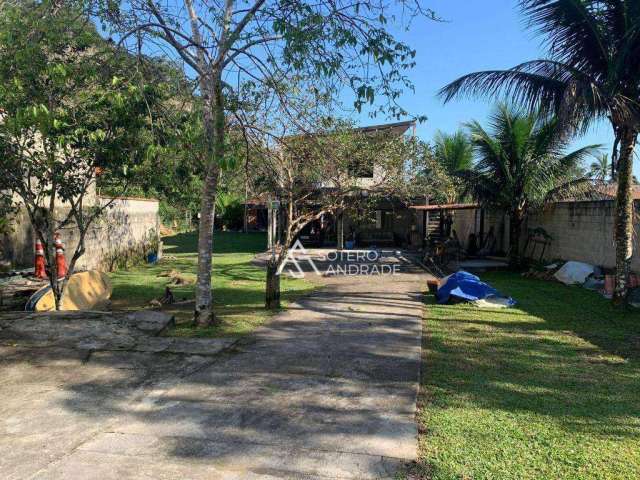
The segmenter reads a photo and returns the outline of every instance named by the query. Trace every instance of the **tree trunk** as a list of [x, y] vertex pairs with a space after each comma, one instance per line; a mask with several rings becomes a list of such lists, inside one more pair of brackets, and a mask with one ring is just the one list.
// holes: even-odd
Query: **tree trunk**
[[213, 301], [211, 279], [213, 243], [214, 212], [220, 161], [224, 155], [224, 133], [225, 123], [221, 81], [219, 75], [216, 75], [213, 80], [212, 94], [210, 100], [205, 102], [204, 113], [203, 117], [207, 155], [207, 171], [203, 188], [200, 210], [198, 245], [198, 258], [194, 320], [197, 325], [204, 326], [211, 324], [215, 319], [213, 309]]
[[340, 251], [344, 249], [344, 219], [342, 210], [338, 210], [338, 211], [335, 217], [337, 222], [336, 234], [337, 236], [337, 250]]
[[509, 264], [510, 268], [519, 268], [521, 264], [520, 251], [520, 243], [521, 229], [523, 221], [522, 214], [519, 212], [511, 212], [509, 219]]
[[630, 270], [631, 259], [633, 252], [633, 219], [634, 211], [633, 206], [632, 183], [633, 154], [638, 132], [628, 127], [620, 129], [620, 147], [617, 170], [617, 184], [615, 235], [616, 257], [616, 263], [615, 286], [613, 298], [613, 303], [619, 305], [625, 303], [628, 295], [628, 281]]
[[265, 307], [268, 309], [278, 309], [281, 307], [280, 296], [280, 275], [278, 275], [278, 265], [276, 261], [270, 260], [267, 265], [267, 270], [265, 302]]
[[248, 233], [248, 203], [247, 205], [248, 199], [248, 188], [246, 184], [245, 185], [244, 207], [243, 212], [243, 233]]

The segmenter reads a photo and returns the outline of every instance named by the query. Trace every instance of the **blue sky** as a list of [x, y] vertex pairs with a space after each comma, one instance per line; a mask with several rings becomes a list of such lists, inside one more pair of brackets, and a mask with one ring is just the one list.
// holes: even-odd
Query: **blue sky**
[[[415, 87], [415, 92], [407, 91], [399, 103], [414, 115], [425, 115], [428, 120], [417, 127], [417, 135], [425, 141], [430, 141], [436, 131], [453, 132], [470, 120], [475, 119], [484, 124], [498, 99], [456, 99], [445, 105], [436, 95], [437, 91], [448, 83], [465, 74], [480, 70], [508, 68], [524, 61], [545, 57], [541, 39], [525, 28], [524, 19], [519, 13], [516, 0], [420, 0], [422, 5], [433, 9], [445, 21], [435, 22], [423, 19], [414, 23], [409, 31], [388, 25], [395, 35], [417, 51], [416, 67], [408, 73]], [[605, 122], [593, 127], [590, 132], [574, 141], [574, 148], [592, 144], [603, 144], [606, 152], [610, 153], [613, 138], [610, 125]], [[361, 126], [385, 122], [381, 117], [372, 119], [364, 112], [355, 118]], [[344, 102], [346, 107], [352, 105], [353, 97], [345, 91]], [[640, 161], [636, 155], [633, 173], [640, 174]]]
[[[464, 99], [455, 100], [445, 105], [435, 96], [438, 89], [462, 75], [479, 70], [507, 68], [522, 62], [544, 56], [541, 40], [525, 27], [522, 16], [518, 12], [515, 0], [426, 0], [425, 5], [434, 9], [447, 22], [439, 23], [424, 21], [415, 24], [409, 32], [396, 32], [401, 39], [417, 50], [416, 67], [409, 74], [416, 88], [415, 93], [407, 92], [401, 104], [413, 114], [427, 115], [428, 120], [417, 128], [418, 135], [424, 140], [431, 140], [435, 131], [453, 132], [464, 122], [474, 119], [484, 122], [487, 118], [493, 102], [487, 99], [477, 101]], [[596, 126], [586, 135], [575, 140], [575, 147], [591, 144], [605, 144], [608, 152], [612, 141], [612, 134], [608, 122]], [[363, 115], [359, 122], [364, 125], [378, 122]], [[636, 159], [635, 171], [640, 170]]]

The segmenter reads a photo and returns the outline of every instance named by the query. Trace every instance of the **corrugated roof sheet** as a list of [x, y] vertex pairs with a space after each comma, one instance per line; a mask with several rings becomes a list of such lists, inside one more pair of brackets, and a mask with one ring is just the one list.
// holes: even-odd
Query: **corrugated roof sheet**
[[410, 206], [411, 209], [432, 211], [433, 210], [453, 210], [474, 209], [479, 208], [479, 204], [471, 204], [455, 203], [450, 204], [442, 204], [420, 205], [416, 205]]

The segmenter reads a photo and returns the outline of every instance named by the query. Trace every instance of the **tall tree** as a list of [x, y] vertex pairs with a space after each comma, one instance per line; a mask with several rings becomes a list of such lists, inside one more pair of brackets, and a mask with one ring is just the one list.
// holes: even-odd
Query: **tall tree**
[[266, 305], [270, 308], [279, 307], [279, 270], [295, 240], [307, 225], [324, 217], [335, 218], [346, 212], [358, 213], [369, 212], [382, 200], [394, 200], [408, 203], [418, 195], [428, 193], [433, 178], [419, 175], [424, 171], [423, 158], [428, 146], [392, 130], [364, 131], [342, 121], [325, 119], [322, 128], [313, 133], [287, 134], [269, 139], [262, 137], [252, 138], [254, 153], [251, 167], [254, 192], [275, 196], [280, 200], [284, 218], [282, 236], [277, 241], [277, 247], [268, 267]]
[[380, 96], [389, 100], [384, 105], [387, 114], [400, 115], [407, 113], [396, 104], [402, 89], [411, 86], [403, 71], [413, 66], [415, 51], [388, 32], [387, 24], [394, 12], [393, 8], [402, 8], [404, 18], [433, 15], [414, 0], [397, 0], [391, 3], [374, 0], [354, 2], [343, 0], [321, 0], [313, 2], [302, 0], [186, 0], [174, 2], [162, 2], [155, 0], [98, 1], [98, 14], [112, 25], [118, 41], [137, 50], [169, 49], [184, 62], [186, 70], [197, 77], [202, 104], [202, 118], [204, 129], [204, 148], [207, 160], [201, 198], [198, 249], [198, 275], [196, 287], [195, 322], [205, 325], [213, 320], [211, 277], [213, 237], [213, 216], [220, 166], [225, 157], [227, 125], [250, 96], [251, 87], [264, 88], [277, 92], [276, 98], [283, 98], [277, 86], [296, 72], [303, 72], [316, 78], [311, 88], [334, 95], [343, 85], [352, 88], [356, 96], [355, 105], [358, 109]]
[[556, 113], [565, 126], [583, 132], [597, 119], [609, 119], [615, 136], [615, 147], [612, 162], [617, 172], [616, 219], [615, 233], [616, 251], [616, 282], [613, 303], [624, 303], [628, 292], [628, 279], [633, 248], [633, 211], [632, 178], [633, 155], [640, 127], [640, 2], [633, 0], [520, 0], [520, 6], [529, 23], [545, 39], [549, 58], [530, 61], [506, 70], [496, 70], [473, 73], [462, 77], [443, 88], [441, 93], [446, 102], [462, 94], [493, 96], [502, 92], [512, 100], [528, 107], [532, 110], [539, 108], [548, 113]]
[[[0, 4], [0, 171], [0, 194], [11, 199], [18, 198], [28, 214], [34, 229], [45, 248], [45, 257], [49, 266], [49, 277], [57, 308], [62, 302], [67, 278], [73, 273], [76, 262], [85, 252], [85, 238], [93, 223], [109, 205], [95, 196], [96, 171], [100, 169], [107, 175], [134, 160], [140, 154], [141, 140], [138, 135], [146, 121], [147, 108], [153, 96], [131, 76], [125, 79], [125, 72], [118, 70], [118, 54], [100, 38], [81, 10], [69, 4], [61, 7], [56, 1], [34, 3]], [[66, 226], [78, 230], [79, 240], [71, 254], [67, 276], [58, 275], [55, 258], [55, 233]]]
[[471, 169], [473, 158], [473, 149], [468, 135], [463, 131], [458, 131], [452, 134], [448, 134], [438, 131], [434, 138], [434, 149], [435, 157], [450, 175], [462, 170]]
[[520, 265], [520, 241], [522, 226], [528, 213], [548, 201], [564, 195], [571, 195], [591, 186], [587, 179], [579, 180], [572, 179], [568, 172], [599, 148], [597, 145], [585, 147], [567, 154], [563, 153], [571, 141], [559, 131], [557, 120], [542, 120], [534, 114], [529, 114], [500, 105], [490, 118], [490, 131], [485, 130], [476, 120], [468, 124], [472, 143], [477, 157], [477, 162], [472, 169], [459, 172], [469, 192], [483, 205], [507, 212], [509, 217], [510, 263], [513, 268]]

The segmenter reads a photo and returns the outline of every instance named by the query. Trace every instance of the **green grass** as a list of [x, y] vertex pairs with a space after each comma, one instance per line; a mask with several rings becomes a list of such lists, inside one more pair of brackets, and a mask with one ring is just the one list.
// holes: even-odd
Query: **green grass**
[[[250, 264], [255, 254], [266, 249], [266, 235], [262, 233], [247, 233], [216, 232], [214, 236], [213, 287], [215, 311], [220, 321], [218, 325], [206, 328], [193, 328], [191, 322], [194, 302], [162, 308], [176, 315], [177, 327], [168, 333], [177, 336], [210, 336], [239, 335], [247, 333], [264, 323], [270, 314], [264, 307], [265, 271]], [[164, 238], [164, 259], [157, 264], [138, 267], [111, 273], [113, 288], [112, 303], [114, 309], [132, 309], [148, 306], [151, 300], [162, 296], [169, 279], [157, 275], [174, 269], [189, 281], [194, 282], [196, 277], [197, 247], [197, 234], [190, 232]], [[310, 282], [282, 277], [281, 283], [282, 296], [284, 305], [299, 295], [310, 292], [314, 287]], [[170, 287], [177, 302], [194, 300], [194, 284]]]
[[486, 311], [467, 305], [428, 305], [426, 311], [422, 387], [419, 410], [420, 436], [420, 460], [416, 472], [418, 477], [440, 479], [640, 479], [640, 313], [619, 311], [597, 293], [554, 283], [528, 279], [509, 273], [483, 274], [484, 279], [519, 302], [518, 308]]

